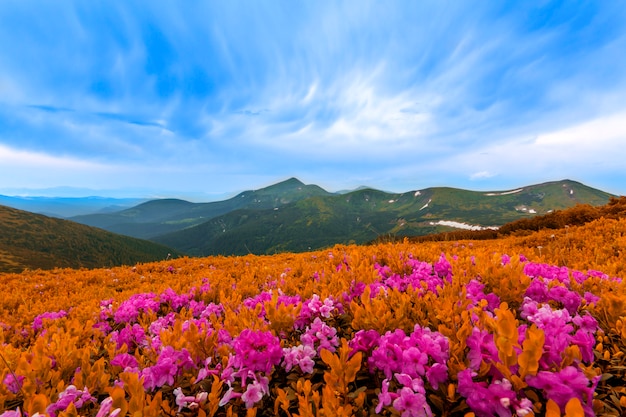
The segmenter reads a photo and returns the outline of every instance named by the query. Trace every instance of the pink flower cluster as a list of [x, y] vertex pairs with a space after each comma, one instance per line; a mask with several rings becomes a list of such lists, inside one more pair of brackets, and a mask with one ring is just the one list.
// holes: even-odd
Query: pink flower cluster
[[80, 409], [87, 403], [91, 403], [96, 402], [96, 398], [93, 397], [86, 388], [79, 390], [73, 385], [68, 385], [65, 390], [59, 393], [57, 401], [51, 404], [46, 408], [46, 412], [52, 417], [56, 417], [57, 413], [61, 411], [65, 411], [69, 405], [73, 403], [76, 409]]
[[54, 320], [66, 317], [68, 313], [63, 310], [56, 312], [46, 312], [39, 315], [34, 318], [32, 326], [33, 330], [37, 331], [43, 328], [44, 320]]
[[128, 300], [121, 303], [113, 315], [114, 322], [119, 324], [124, 323], [135, 323], [141, 312], [149, 312], [147, 311], [157, 312], [160, 306], [160, 304], [155, 294], [151, 293], [141, 293], [132, 295]]
[[415, 325], [413, 332], [409, 335], [399, 329], [392, 332], [386, 332], [382, 337], [374, 330], [362, 330], [356, 333], [350, 345], [355, 351], [360, 351], [370, 355], [367, 361], [371, 373], [380, 371], [384, 376], [376, 412], [378, 413], [386, 406], [392, 406], [404, 416], [433, 416], [426, 399], [425, 381], [434, 389], [438, 389], [439, 385], [448, 380], [447, 362], [449, 358], [449, 340], [437, 332]]
[[[266, 375], [271, 374], [273, 367], [278, 365], [282, 361], [283, 355], [279, 339], [267, 331], [254, 331], [246, 328], [232, 342], [233, 353], [229, 358], [228, 364], [222, 373], [221, 377], [227, 384], [229, 388], [220, 401], [220, 405], [226, 405], [231, 399], [240, 398], [244, 402], [247, 408], [251, 408], [269, 393], [269, 380]], [[245, 391], [243, 393], [236, 391], [235, 382]]]
[[[211, 290], [207, 279], [201, 286], [180, 294], [169, 288], [160, 294], [148, 293], [135, 294], [114, 308], [114, 300], [102, 300], [95, 326], [102, 331], [103, 339], [114, 343], [116, 349], [109, 361], [111, 373], [132, 372], [142, 378], [145, 390], [152, 391], [168, 386], [172, 388], [178, 410], [198, 408], [207, 401], [207, 393], [202, 391], [184, 394], [183, 378], [195, 376], [195, 383], [216, 375], [224, 384], [220, 407], [237, 400], [248, 408], [259, 405], [270, 392], [270, 381], [277, 368], [286, 373], [314, 374], [322, 348], [334, 353], [340, 344], [340, 323], [351, 301], [360, 302], [359, 298], [369, 286], [370, 297], [384, 297], [391, 290], [421, 294], [428, 292], [436, 294], [452, 280], [452, 266], [443, 253], [434, 265], [406, 257], [400, 272], [376, 263], [377, 280], [369, 284], [354, 280], [348, 291], [339, 297], [313, 295], [307, 300], [300, 296], [283, 294], [275, 282], [255, 296], [244, 299], [235, 310], [249, 309], [258, 312], [263, 324], [270, 324], [266, 312], [267, 303], [300, 307], [293, 329], [276, 335], [269, 331], [246, 329], [239, 334], [231, 334], [216, 324], [226, 311], [221, 304], [207, 303], [204, 294]], [[592, 415], [591, 401], [598, 379], [588, 380], [582, 367], [594, 361], [593, 351], [598, 324], [584, 307], [599, 301], [592, 293], [579, 294], [570, 284], [583, 283], [588, 277], [609, 278], [598, 271], [589, 271], [585, 274], [562, 267], [526, 262], [523, 270], [532, 280], [526, 291], [518, 312], [516, 354], [521, 354], [527, 328], [534, 325], [545, 333], [545, 341], [536, 375], [527, 375], [523, 380], [545, 400], [554, 400], [563, 410], [569, 398], [579, 398], [587, 414]], [[358, 330], [349, 342], [353, 354], [362, 351], [364, 361], [379, 389], [376, 413], [386, 410], [404, 416], [433, 416], [427, 397], [451, 380], [447, 365], [450, 354], [449, 340], [440, 333], [416, 324], [409, 334], [399, 329], [380, 334], [375, 330]], [[522, 416], [532, 413], [532, 403], [493, 365], [485, 372], [485, 365], [502, 364], [493, 331], [478, 325], [479, 305], [487, 316], [494, 317], [500, 305], [500, 298], [486, 287], [479, 276], [468, 281], [464, 288], [475, 325], [466, 341], [466, 369], [458, 373], [458, 393], [465, 398], [469, 407], [479, 416]], [[164, 332], [172, 331], [177, 323], [183, 334], [193, 328], [216, 338], [216, 349], [203, 355], [167, 345]], [[46, 412], [54, 417], [72, 404], [78, 408], [98, 401], [87, 391], [68, 385]], [[18, 395], [25, 377], [8, 372], [2, 382], [9, 392]], [[66, 311], [43, 313], [35, 318], [32, 327], [35, 331], [42, 329], [46, 320], [56, 320], [68, 316]], [[116, 416], [121, 411], [113, 408], [110, 396], [101, 403], [97, 416]], [[562, 366], [566, 350], [574, 346], [581, 352], [581, 359]], [[344, 258], [337, 267], [343, 275], [352, 273], [348, 260]], [[511, 258], [503, 255], [500, 262], [503, 268], [510, 268]], [[1, 413], [0, 417], [7, 417], [22, 414], [18, 410]], [[510, 374], [519, 376], [519, 365], [510, 367]], [[183, 320], [180, 313], [184, 308], [186, 312]], [[112, 384], [124, 385], [119, 379]]]
[[[579, 398], [587, 415], [594, 415], [592, 407], [593, 392], [599, 381], [599, 377], [590, 380], [585, 376], [582, 365], [592, 363], [594, 359], [595, 334], [599, 329], [597, 321], [587, 312], [581, 309], [584, 301], [588, 304], [597, 302], [598, 298], [589, 292], [583, 296], [569, 288], [571, 282], [569, 268], [528, 262], [524, 267], [524, 273], [533, 278], [524, 295], [524, 300], [520, 307], [520, 316], [524, 321], [518, 328], [518, 347], [514, 347], [518, 356], [526, 336], [526, 329], [533, 324], [543, 331], [545, 338], [542, 355], [539, 361], [539, 373], [526, 376], [525, 383], [538, 390], [545, 398], [555, 401], [563, 413], [570, 398]], [[498, 350], [492, 333], [475, 327], [467, 340], [469, 368], [458, 374], [458, 392], [466, 398], [467, 403], [477, 415], [496, 416], [526, 415], [531, 413], [532, 403], [520, 393], [514, 391], [511, 384], [496, 367], [491, 366], [487, 380], [474, 381], [482, 363], [492, 364], [500, 362]], [[577, 346], [583, 359], [561, 369], [566, 350], [572, 346]], [[484, 297], [475, 291], [478, 287], [470, 281], [467, 297], [474, 301], [481, 298], [488, 299], [489, 294]], [[570, 274], [580, 283], [593, 274], [584, 274], [574, 271]], [[510, 368], [513, 374], [518, 372], [517, 365]]]
[[381, 281], [370, 284], [371, 293], [374, 298], [381, 291], [385, 292], [387, 288], [392, 288], [397, 290], [403, 292], [410, 288], [421, 293], [430, 292], [437, 294], [439, 288], [443, 287], [444, 281], [449, 282], [451, 279], [451, 266], [443, 254], [434, 266], [428, 263], [409, 258], [405, 261], [406, 267], [410, 269], [410, 273], [400, 274], [392, 271], [389, 266], [382, 266], [377, 263], [375, 267], [381, 277]]
[[166, 346], [160, 353], [156, 363], [152, 366], [147, 367], [140, 371], [140, 375], [144, 378], [143, 386], [148, 390], [153, 390], [161, 387], [165, 385], [174, 385], [175, 378], [180, 375], [186, 370], [195, 369], [195, 365], [188, 351], [184, 348], [179, 351], [170, 346]]

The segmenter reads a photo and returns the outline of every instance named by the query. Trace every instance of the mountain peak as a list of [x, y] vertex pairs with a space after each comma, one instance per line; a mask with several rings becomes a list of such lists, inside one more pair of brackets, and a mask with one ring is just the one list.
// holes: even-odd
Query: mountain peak
[[263, 188], [261, 190], [266, 191], [274, 191], [272, 192], [281, 191], [289, 191], [295, 189], [306, 186], [301, 181], [294, 177], [288, 179], [274, 184]]
[[295, 177], [292, 177], [288, 179], [278, 183], [275, 185], [284, 184], [282, 185], [300, 186], [305, 185], [305, 184]]

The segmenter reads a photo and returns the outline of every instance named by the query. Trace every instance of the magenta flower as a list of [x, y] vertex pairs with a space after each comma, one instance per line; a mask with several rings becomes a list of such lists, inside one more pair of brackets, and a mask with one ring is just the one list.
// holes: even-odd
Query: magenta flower
[[565, 409], [565, 406], [570, 399], [577, 398], [581, 401], [586, 415], [593, 415], [592, 402], [596, 381], [589, 381], [582, 370], [578, 369], [573, 366], [568, 366], [557, 372], [541, 371], [535, 376], [529, 376], [525, 379], [529, 386], [543, 390], [547, 399], [551, 399], [558, 404], [563, 413]]
[[278, 338], [273, 336], [271, 332], [255, 331], [246, 328], [233, 342], [233, 348], [235, 352], [233, 362], [233, 366], [239, 369], [246, 369], [255, 372], [260, 371], [267, 374], [271, 373], [272, 367], [279, 364], [282, 359], [283, 352]]
[[405, 374], [411, 375], [415, 377], [425, 375], [425, 367], [428, 363], [428, 356], [426, 353], [422, 352], [416, 347], [410, 347], [402, 352], [403, 370]]
[[373, 330], [360, 330], [356, 332], [352, 340], [350, 340], [349, 345], [353, 350], [351, 351], [351, 355], [355, 353], [360, 351], [368, 354], [377, 346], [380, 339], [380, 335], [377, 331], [372, 329]]
[[173, 289], [169, 288], [160, 294], [159, 299], [160, 303], [165, 303], [170, 305], [173, 310], [178, 311], [183, 307], [188, 306], [190, 301], [192, 297], [192, 294], [177, 294]]
[[190, 356], [189, 352], [185, 349], [176, 352], [172, 346], [167, 346], [160, 354], [155, 365], [142, 369], [141, 374], [144, 378], [144, 386], [148, 391], [166, 385], [173, 385], [176, 377], [184, 370], [195, 368], [195, 365]]
[[399, 396], [393, 392], [389, 392], [389, 387], [390, 383], [388, 379], [384, 379], [382, 383], [381, 393], [378, 396], [379, 402], [375, 410], [376, 414], [380, 413], [383, 407], [391, 405], [393, 401]]
[[316, 355], [315, 349], [309, 345], [299, 345], [297, 346], [283, 349], [283, 363], [285, 370], [288, 372], [297, 365], [303, 373], [312, 373], [315, 364], [314, 359]]
[[32, 326], [33, 330], [38, 331], [43, 327], [43, 320], [54, 320], [65, 317], [67, 316], [67, 312], [63, 310], [56, 312], [46, 312], [39, 315], [34, 318]]
[[473, 279], [465, 286], [466, 290], [467, 298], [473, 301], [473, 303], [467, 307], [469, 309], [478, 304], [480, 301], [485, 300], [487, 301], [487, 309], [492, 312], [499, 307], [500, 303], [500, 298], [496, 295], [492, 293], [486, 294], [484, 292], [485, 285], [481, 283], [476, 279]]
[[415, 392], [420, 394], [425, 395], [426, 392], [421, 378], [412, 378], [409, 374], [404, 374], [396, 373], [394, 376], [397, 381], [403, 386], [409, 388]]
[[132, 325], [133, 326], [128, 325], [119, 331], [115, 331], [110, 334], [111, 340], [117, 344], [117, 349], [119, 349], [125, 344], [129, 349], [133, 349], [138, 346], [147, 346], [147, 342], [145, 333], [143, 327], [136, 323]]
[[241, 393], [235, 392], [233, 387], [229, 384], [229, 388], [226, 392], [222, 398], [219, 403], [219, 406], [222, 407], [232, 400], [233, 399], [241, 397], [242, 395]]
[[209, 366], [212, 362], [212, 358], [208, 357], [203, 361], [204, 366], [200, 369], [196, 378], [196, 382], [205, 379], [210, 375], [218, 375], [221, 370], [222, 364], [218, 363], [215, 369], [210, 369]]
[[479, 416], [489, 416], [508, 417], [512, 416], [512, 410], [520, 410], [523, 414], [529, 403], [527, 399], [518, 400], [516, 393], [512, 389], [511, 383], [505, 379], [496, 381], [488, 385], [486, 382], [474, 382], [472, 378], [472, 373], [470, 369], [465, 369], [458, 374], [458, 393], [464, 397], [469, 407]]
[[114, 315], [114, 319], [116, 323], [131, 323], [136, 321], [140, 313], [149, 311], [156, 312], [159, 310], [160, 304], [156, 299], [156, 295], [152, 293], [141, 293], [132, 295], [128, 300], [121, 303]]
[[307, 345], [317, 350], [318, 354], [322, 349], [326, 349], [334, 353], [339, 344], [337, 336], [337, 330], [333, 327], [329, 326], [318, 317], [316, 317], [312, 324], [307, 328], [305, 333], [300, 337], [302, 344]]
[[525, 293], [525, 297], [527, 297], [531, 300], [538, 302], [543, 303], [548, 301], [548, 288], [546, 284], [543, 280], [539, 279], [533, 279], [527, 288]]
[[594, 304], [595, 306], [600, 299], [600, 297], [593, 294], [594, 293], [589, 292], [585, 292], [584, 295], [584, 299], [588, 305]]
[[82, 390], [78, 390], [74, 385], [68, 385], [65, 390], [59, 393], [57, 401], [51, 404], [46, 408], [46, 412], [52, 417], [56, 417], [57, 412], [66, 410], [69, 405], [73, 403], [77, 410], [78, 409], [82, 408], [85, 403], [97, 401], [96, 399], [91, 395], [86, 387]]
[[134, 356], [127, 353], [117, 354], [111, 361], [110, 364], [113, 366], [120, 366], [125, 372], [129, 371], [134, 372], [138, 371], [139, 365], [138, 361]]
[[175, 401], [178, 407], [179, 414], [183, 408], [187, 408], [194, 409], [199, 407], [199, 405], [205, 403], [208, 397], [208, 393], [204, 392], [199, 393], [194, 396], [187, 396], [183, 394], [181, 386], [173, 390], [173, 393], [175, 396]]
[[446, 365], [441, 363], [436, 363], [426, 370], [426, 378], [430, 385], [436, 390], [440, 387], [438, 386], [448, 380], [448, 370]]
[[242, 394], [241, 398], [244, 402], [247, 409], [251, 408], [262, 399], [265, 394], [267, 393], [263, 386], [258, 381], [254, 381], [248, 385], [246, 391]]
[[15, 410], [7, 410], [0, 414], [0, 417], [22, 417], [22, 414], [19, 408], [19, 407]]
[[452, 266], [447, 260], [444, 253], [442, 253], [438, 261], [434, 266], [434, 270], [437, 275], [448, 282], [452, 282]]
[[415, 393], [411, 388], [404, 387], [399, 391], [399, 395], [393, 402], [393, 406], [396, 410], [401, 412], [401, 417], [426, 417], [424, 416], [432, 417], [432, 412], [429, 406], [426, 402], [426, 399], [424, 395], [419, 393]]
[[482, 362], [490, 363], [499, 361], [498, 350], [495, 344], [492, 334], [485, 330], [481, 330], [476, 327], [474, 327], [471, 335], [467, 338], [466, 343], [469, 350], [467, 357], [470, 363], [468, 364], [471, 370], [478, 371]]
[[121, 412], [121, 408], [112, 409], [113, 401], [112, 397], [108, 397], [101, 402], [100, 408], [98, 412], [95, 417], [117, 417]]
[[592, 363], [594, 360], [594, 349], [596, 341], [595, 336], [590, 332], [582, 329], [578, 329], [574, 334], [571, 339], [572, 343], [578, 346], [581, 352], [582, 360], [587, 363]]
[[4, 377], [3, 383], [11, 393], [16, 394], [20, 391], [25, 377], [21, 375], [17, 375], [17, 379], [11, 371]]

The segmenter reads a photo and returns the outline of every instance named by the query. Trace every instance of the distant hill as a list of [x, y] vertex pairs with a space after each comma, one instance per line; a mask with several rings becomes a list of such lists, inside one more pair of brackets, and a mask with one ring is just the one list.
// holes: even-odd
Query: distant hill
[[56, 267], [83, 268], [107, 267], [123, 265], [131, 265], [141, 262], [149, 262], [167, 259], [168, 255], [179, 256], [180, 252], [155, 243], [112, 233], [66, 220], [48, 217], [0, 205], [0, 272], [20, 272], [26, 269], [52, 269]]
[[219, 254], [268, 254], [285, 251], [302, 251], [327, 247], [339, 243], [366, 243], [384, 235], [405, 236], [418, 236], [466, 228], [478, 229], [501, 226], [509, 222], [571, 207], [577, 204], [604, 205], [612, 195], [571, 180], [562, 180], [497, 192], [481, 192], [442, 187], [430, 188], [397, 194], [371, 189], [360, 189], [344, 194], [320, 194], [264, 209], [248, 207], [237, 208], [197, 225], [159, 236], [153, 236], [151, 240], [173, 247], [191, 255], [200, 256]]
[[74, 216], [95, 213], [102, 213], [118, 211], [135, 206], [146, 201], [146, 199], [134, 198], [83, 197], [40, 197], [34, 196], [30, 197], [10, 196], [0, 195], [0, 205], [4, 205], [10, 207], [35, 213], [61, 218], [66, 218]]
[[175, 199], [162, 199], [149, 201], [131, 208], [113, 213], [84, 215], [72, 217], [71, 220], [117, 233], [144, 239], [148, 239], [168, 233], [186, 229], [239, 209], [258, 210], [269, 210], [315, 196], [328, 196], [332, 194], [315, 185], [306, 185], [295, 178], [291, 178], [285, 181], [261, 189], [242, 192], [227, 200], [205, 203], [192, 203], [187, 201]]

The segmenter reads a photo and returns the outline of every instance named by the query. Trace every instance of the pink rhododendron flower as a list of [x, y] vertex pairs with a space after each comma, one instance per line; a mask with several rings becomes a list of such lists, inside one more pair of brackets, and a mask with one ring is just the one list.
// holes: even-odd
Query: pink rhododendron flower
[[130, 371], [134, 372], [138, 371], [139, 365], [138, 361], [134, 356], [127, 353], [117, 354], [111, 361], [110, 364], [113, 366], [120, 366], [125, 372]]
[[368, 354], [377, 346], [380, 339], [380, 335], [377, 331], [372, 329], [373, 330], [360, 330], [356, 332], [352, 340], [349, 341], [349, 346], [353, 349], [351, 352], [351, 356], [355, 353], [360, 351], [366, 354]]
[[390, 383], [388, 379], [384, 379], [382, 383], [381, 393], [378, 396], [379, 402], [375, 410], [376, 414], [380, 413], [383, 407], [391, 405], [392, 403], [399, 395], [394, 392], [389, 392], [389, 387]]
[[519, 409], [524, 414], [529, 405], [528, 399], [518, 399], [516, 394], [512, 389], [511, 383], [505, 379], [496, 381], [490, 384], [483, 382], [474, 382], [472, 376], [471, 370], [465, 369], [458, 374], [458, 393], [464, 397], [469, 407], [475, 412], [477, 416], [489, 416], [508, 417], [512, 416], [513, 411], [518, 412]]
[[149, 390], [161, 387], [164, 385], [173, 385], [176, 377], [181, 371], [194, 368], [195, 365], [190, 356], [189, 352], [184, 348], [180, 351], [176, 351], [173, 347], [167, 346], [160, 354], [155, 365], [142, 369], [141, 374], [144, 378], [144, 387]]
[[317, 350], [318, 354], [322, 349], [326, 349], [334, 353], [339, 344], [339, 341], [337, 337], [337, 330], [333, 327], [328, 325], [318, 317], [316, 317], [312, 324], [308, 327], [300, 339], [303, 345], [309, 346]]
[[426, 370], [426, 378], [430, 385], [436, 390], [438, 389], [440, 384], [444, 383], [448, 378], [448, 370], [446, 364], [436, 363]]
[[210, 375], [219, 375], [222, 365], [221, 363], [218, 363], [215, 369], [209, 369], [209, 365], [210, 365], [212, 361], [212, 357], [209, 357], [204, 360], [203, 365], [204, 365], [200, 370], [197, 377], [196, 378], [196, 382], [205, 379]]
[[529, 386], [543, 390], [547, 399], [551, 399], [560, 406], [561, 412], [565, 412], [565, 406], [570, 399], [574, 398], [578, 398], [583, 406], [586, 415], [594, 415], [592, 405], [593, 393], [599, 377], [593, 381], [589, 381], [582, 371], [573, 366], [568, 366], [557, 372], [539, 371], [536, 376], [529, 376], [525, 379]]
[[177, 294], [172, 288], [168, 288], [159, 295], [159, 302], [162, 303], [169, 304], [173, 310], [178, 311], [184, 306], [188, 306], [190, 301], [192, 297], [192, 294]]
[[43, 320], [54, 320], [65, 317], [67, 316], [67, 312], [63, 310], [56, 312], [46, 312], [39, 315], [34, 318], [32, 326], [33, 330], [38, 331], [43, 327]]
[[204, 404], [208, 397], [208, 393], [204, 392], [199, 393], [194, 396], [187, 396], [183, 394], [181, 386], [173, 390], [173, 393], [175, 396], [175, 402], [178, 407], [179, 412], [184, 408], [188, 408], [193, 409], [198, 408], [200, 404]]
[[121, 303], [113, 316], [116, 323], [132, 323], [136, 321], [141, 312], [147, 312], [151, 311], [154, 312], [158, 311], [160, 304], [156, 299], [156, 295], [152, 293], [141, 293], [132, 295], [128, 300]]
[[467, 307], [469, 309], [478, 304], [480, 301], [485, 300], [487, 301], [487, 309], [492, 312], [500, 306], [500, 298], [496, 295], [492, 293], [486, 294], [484, 292], [485, 285], [481, 283], [476, 279], [472, 279], [465, 287], [466, 290], [467, 298], [473, 301], [473, 303]]
[[303, 373], [312, 373], [315, 364], [314, 359], [316, 355], [315, 349], [309, 345], [298, 345], [298, 346], [287, 348], [283, 348], [283, 363], [285, 370], [288, 372], [297, 365]]
[[444, 253], [442, 253], [437, 263], [435, 263], [434, 268], [436, 275], [450, 283], [452, 282], [452, 265], [448, 262]]
[[222, 407], [232, 400], [233, 399], [241, 397], [242, 395], [241, 393], [235, 392], [233, 387], [228, 384], [229, 388], [226, 392], [222, 398], [219, 403], [219, 406]]
[[121, 408], [112, 409], [113, 404], [113, 400], [111, 397], [107, 397], [106, 399], [101, 402], [100, 408], [98, 412], [95, 417], [117, 417], [121, 412]]
[[470, 369], [478, 371], [482, 362], [491, 363], [499, 360], [498, 351], [493, 338], [494, 335], [485, 330], [481, 330], [476, 327], [472, 328], [472, 334], [467, 338], [466, 343], [469, 350], [467, 357]]
[[426, 401], [426, 398], [423, 394], [414, 392], [411, 388], [404, 387], [399, 391], [399, 395], [393, 402], [393, 406], [396, 410], [401, 412], [401, 417], [426, 417], [424, 416], [432, 417], [432, 411]]
[[129, 349], [133, 349], [139, 346], [147, 346], [147, 341], [145, 333], [143, 327], [136, 323], [131, 326], [127, 325], [119, 331], [115, 331], [110, 334], [111, 341], [116, 342], [117, 348], [118, 350], [125, 344]]
[[255, 331], [246, 328], [233, 342], [234, 355], [233, 366], [239, 369], [246, 369], [254, 372], [261, 371], [267, 374], [271, 372], [273, 366], [279, 364], [282, 359], [283, 352], [278, 338], [273, 336], [271, 332]]
[[16, 394], [20, 392], [23, 382], [25, 378], [24, 376], [20, 375], [15, 376], [11, 371], [4, 377], [3, 383], [11, 393]]
[[244, 402], [247, 408], [251, 408], [257, 403], [261, 400], [266, 393], [266, 391], [262, 385], [259, 382], [255, 381], [247, 385], [246, 391], [242, 394], [241, 398]]
[[65, 411], [69, 405], [73, 403], [77, 410], [78, 409], [82, 408], [85, 403], [97, 401], [96, 399], [91, 395], [86, 387], [82, 390], [78, 390], [74, 385], [70, 385], [65, 388], [65, 390], [59, 393], [57, 401], [51, 404], [46, 408], [46, 412], [52, 417], [56, 417], [56, 414], [61, 411]]

